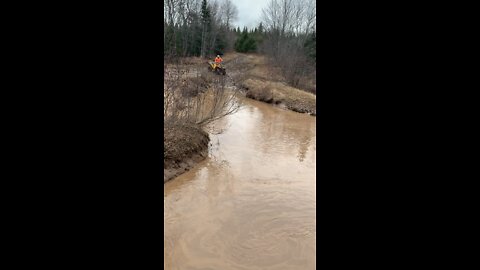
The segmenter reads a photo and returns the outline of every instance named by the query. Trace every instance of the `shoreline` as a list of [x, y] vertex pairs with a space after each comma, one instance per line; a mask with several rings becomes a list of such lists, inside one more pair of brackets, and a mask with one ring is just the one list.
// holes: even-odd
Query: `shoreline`
[[192, 168], [207, 157], [210, 139], [209, 134], [201, 129], [194, 127], [178, 127], [165, 133], [164, 142], [164, 183], [171, 180]]
[[246, 97], [255, 100], [276, 106], [291, 111], [316, 117], [316, 95], [304, 89], [294, 87], [287, 84], [277, 69], [268, 65], [266, 58], [262, 56], [251, 54], [242, 54], [236, 53], [231, 56], [233, 59], [226, 60], [226, 62], [232, 62], [232, 69], [229, 74], [233, 80], [236, 87], [243, 92]]
[[264, 82], [266, 81], [248, 79], [247, 81], [242, 83], [241, 86], [245, 94], [246, 98], [248, 98], [265, 103], [291, 111], [316, 117], [316, 96], [299, 89], [294, 88], [278, 82]]
[[186, 158], [178, 163], [176, 163], [176, 167], [164, 168], [164, 183], [170, 181], [186, 172], [187, 172], [199, 163], [204, 160], [205, 160], [208, 155], [208, 146], [207, 149], [198, 153], [193, 153], [192, 156]]

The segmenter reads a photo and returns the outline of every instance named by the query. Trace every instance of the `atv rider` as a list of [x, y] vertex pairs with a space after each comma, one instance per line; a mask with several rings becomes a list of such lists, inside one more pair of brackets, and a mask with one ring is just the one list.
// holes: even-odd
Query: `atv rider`
[[215, 61], [215, 67], [213, 68], [220, 67], [220, 65], [223, 60], [220, 56], [221, 55], [217, 55], [217, 56], [214, 61]]

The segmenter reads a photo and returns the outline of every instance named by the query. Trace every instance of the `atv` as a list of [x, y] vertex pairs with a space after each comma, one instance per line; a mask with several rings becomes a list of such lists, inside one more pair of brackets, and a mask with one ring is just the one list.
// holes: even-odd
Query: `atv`
[[216, 65], [213, 61], [212, 63], [211, 61], [207, 63], [209, 64], [208, 69], [210, 71], [212, 71], [219, 75], [226, 75], [226, 71], [225, 68], [219, 65]]

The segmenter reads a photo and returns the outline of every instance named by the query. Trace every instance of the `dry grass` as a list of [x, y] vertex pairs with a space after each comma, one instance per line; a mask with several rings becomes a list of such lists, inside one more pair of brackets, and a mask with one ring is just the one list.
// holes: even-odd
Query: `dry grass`
[[235, 79], [246, 92], [247, 97], [268, 103], [278, 104], [294, 111], [316, 115], [316, 95], [312, 94], [315, 90], [314, 80], [303, 81], [304, 90], [292, 87], [286, 84], [284, 79], [280, 74], [280, 70], [268, 64], [265, 57], [257, 54], [238, 54], [237, 52], [236, 56], [239, 60], [235, 60], [235, 68], [240, 70], [239, 74], [235, 76]]
[[298, 112], [316, 115], [316, 96], [312, 94], [286, 85], [286, 84], [279, 82], [272, 82], [255, 79], [248, 79], [243, 82], [243, 87], [247, 90], [246, 95], [247, 97], [264, 102], [282, 105], [291, 110]]

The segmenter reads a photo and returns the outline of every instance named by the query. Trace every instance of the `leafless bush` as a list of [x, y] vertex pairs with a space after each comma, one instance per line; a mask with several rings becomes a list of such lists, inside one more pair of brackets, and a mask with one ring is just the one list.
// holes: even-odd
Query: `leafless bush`
[[251, 98], [268, 103], [272, 103], [274, 102], [273, 91], [272, 85], [268, 83], [261, 85], [251, 85], [247, 91], [246, 94], [247, 97]]
[[235, 112], [239, 109], [240, 104], [234, 91], [227, 89], [226, 84], [226, 78], [223, 76], [214, 75], [203, 72], [194, 75], [185, 67], [178, 65], [168, 66], [165, 72], [164, 97], [164, 122], [166, 127], [181, 126], [191, 126], [202, 127], [219, 119]]

